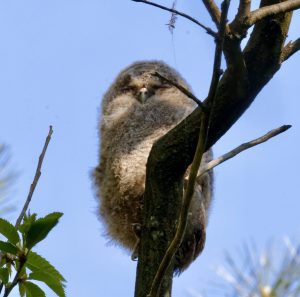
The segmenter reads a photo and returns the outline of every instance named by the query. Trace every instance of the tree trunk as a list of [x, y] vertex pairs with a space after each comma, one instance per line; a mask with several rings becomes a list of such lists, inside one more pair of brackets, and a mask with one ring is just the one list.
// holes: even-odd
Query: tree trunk
[[[144, 224], [141, 238], [137, 271], [135, 297], [146, 297], [150, 290], [155, 274], [169, 244], [174, 236], [182, 199], [183, 175], [193, 159], [201, 123], [201, 112], [199, 108], [152, 146], [147, 165], [146, 186], [143, 212]], [[227, 68], [219, 84], [215, 103], [212, 114], [212, 119], [208, 135], [207, 150], [222, 137], [247, 109], [261, 90], [271, 79], [281, 66], [281, 52], [287, 35], [292, 13], [287, 13], [273, 17], [269, 17], [256, 24], [246, 47], [242, 53], [240, 46], [240, 40], [227, 38], [224, 47]], [[162, 284], [159, 297], [171, 296], [173, 265], [171, 264]], [[279, 2], [272, 0], [262, 0], [261, 6], [273, 4]], [[210, 103], [205, 100], [204, 104], [209, 107]]]

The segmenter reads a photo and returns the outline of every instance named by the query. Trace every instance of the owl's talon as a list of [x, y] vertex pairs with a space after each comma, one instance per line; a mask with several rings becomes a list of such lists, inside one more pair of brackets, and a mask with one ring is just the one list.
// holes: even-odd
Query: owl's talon
[[132, 225], [132, 229], [135, 234], [137, 238], [140, 238], [141, 234], [141, 230], [142, 228], [140, 223], [132, 223], [134, 224], [130, 224]]
[[131, 260], [133, 261], [137, 261], [138, 259], [138, 251], [139, 247], [140, 239], [138, 238], [134, 246], [134, 248], [131, 256]]

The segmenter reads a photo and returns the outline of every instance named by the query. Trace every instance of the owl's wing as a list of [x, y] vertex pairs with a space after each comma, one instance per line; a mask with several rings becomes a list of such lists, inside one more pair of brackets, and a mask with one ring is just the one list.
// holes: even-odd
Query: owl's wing
[[[206, 173], [200, 177], [200, 175], [197, 176], [195, 186], [195, 196], [199, 197], [199, 198], [203, 204], [205, 210], [208, 211], [210, 206], [213, 194], [213, 170], [210, 170], [210, 171]], [[213, 158], [212, 150], [210, 150], [205, 153], [204, 153], [198, 173], [200, 173], [201, 167], [205, 164], [212, 160]], [[184, 179], [184, 189], [186, 189], [190, 172], [190, 167], [188, 167]]]
[[[181, 245], [175, 256], [175, 273], [180, 273], [189, 266], [189, 265], [202, 251], [205, 245], [206, 233], [206, 228], [209, 210], [212, 198], [212, 194], [213, 172], [211, 171], [201, 176], [197, 176], [193, 197], [191, 203], [186, 231]], [[212, 154], [210, 150], [204, 154], [201, 165], [209, 162], [212, 158]], [[186, 190], [190, 168], [187, 169], [184, 181], [184, 190]]]

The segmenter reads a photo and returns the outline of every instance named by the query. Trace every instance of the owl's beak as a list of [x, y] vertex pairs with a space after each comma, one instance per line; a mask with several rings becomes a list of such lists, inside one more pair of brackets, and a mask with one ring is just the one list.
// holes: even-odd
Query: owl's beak
[[138, 95], [138, 99], [141, 103], [145, 103], [147, 99], [153, 95], [153, 92], [152, 92], [147, 88], [146, 87], [142, 87], [139, 91]]

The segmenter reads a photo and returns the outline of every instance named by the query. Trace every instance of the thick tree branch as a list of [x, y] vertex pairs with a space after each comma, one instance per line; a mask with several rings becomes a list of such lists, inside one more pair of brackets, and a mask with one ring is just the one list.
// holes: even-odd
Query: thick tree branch
[[[139, 258], [137, 273], [135, 297], [144, 297], [149, 291], [155, 274], [162, 258], [175, 233], [176, 218], [178, 218], [180, 209], [182, 205], [183, 179], [186, 170], [191, 163], [195, 153], [202, 120], [202, 110], [198, 108], [177, 126], [157, 141], [153, 146], [148, 159], [146, 171], [146, 184], [143, 211], [143, 222], [141, 240], [139, 250]], [[250, 105], [260, 91], [271, 79], [281, 66], [281, 53], [287, 35], [291, 16], [291, 12], [266, 18], [256, 24], [244, 52], [240, 52], [239, 42], [233, 47], [237, 52], [239, 56], [236, 60], [234, 54], [230, 53], [228, 66], [220, 81], [212, 111], [211, 121], [205, 149], [209, 148], [225, 134]], [[160, 292], [167, 292], [158, 296], [165, 297], [171, 290], [173, 268], [171, 264], [162, 282]], [[273, 5], [278, 0], [262, 0], [262, 6]], [[204, 105], [209, 109], [212, 105], [211, 100], [204, 100]], [[224, 47], [228, 47], [225, 42]]]
[[207, 10], [211, 17], [217, 28], [219, 28], [221, 16], [221, 13], [218, 7], [215, 3], [214, 0], [202, 0]]
[[290, 42], [283, 48], [282, 53], [281, 61], [283, 62], [290, 58], [291, 56], [300, 50], [300, 38], [299, 38], [293, 42]]
[[251, 0], [240, 0], [240, 2], [237, 15], [236, 18], [240, 18], [241, 19], [249, 15], [251, 6]]
[[255, 24], [260, 21], [268, 17], [275, 16], [295, 10], [300, 8], [300, 0], [289, 0], [281, 2], [277, 1], [268, 1], [271, 3], [267, 5], [263, 4], [267, 1], [262, 0], [261, 3], [262, 4], [260, 8], [255, 10], [251, 12], [250, 11], [251, 0], [240, 0], [240, 3], [237, 15], [231, 23], [230, 28], [231, 34], [239, 39], [246, 37], [248, 29]]
[[265, 6], [251, 12], [246, 22], [247, 26], [249, 27], [261, 20], [269, 16], [274, 16], [282, 13], [286, 13], [300, 8], [300, 0], [290, 0], [282, 2], [271, 5]]
[[250, 14], [251, 2], [251, 0], [240, 0], [238, 11], [234, 19], [230, 24], [230, 28], [233, 34], [240, 39], [246, 37], [248, 28], [245, 24], [245, 21]]
[[214, 37], [215, 37], [217, 33], [210, 28], [204, 25], [194, 18], [186, 14], [176, 10], [172, 8], [168, 8], [159, 4], [152, 2], [144, 0], [133, 0], [131, 1], [137, 2], [144, 3], [161, 9], [183, 17], [191, 21], [199, 26], [205, 30], [206, 30], [206, 33]]
[[[173, 259], [175, 254], [179, 248], [183, 239], [187, 223], [190, 204], [194, 193], [195, 183], [197, 178], [198, 172], [202, 157], [205, 152], [206, 143], [210, 114], [202, 112], [202, 121], [196, 149], [189, 176], [188, 183], [180, 213], [178, 226], [175, 235], [164, 256], [153, 281], [148, 297], [154, 297], [158, 296], [158, 292], [162, 281]], [[221, 75], [221, 69], [220, 71], [222, 52], [226, 27], [226, 23], [230, 0], [225, 0], [222, 5], [222, 11], [220, 23], [220, 27], [216, 45], [215, 55], [214, 60], [213, 71], [209, 93], [207, 98], [210, 99], [213, 105], [219, 80]]]
[[[273, 76], [281, 67], [282, 59], [282, 50], [284, 47], [285, 41], [287, 36], [292, 14], [291, 12], [285, 14], [281, 14], [271, 17], [265, 19], [255, 25], [253, 31], [245, 48], [243, 53], [246, 63], [248, 71], [249, 81], [254, 96], [256, 96], [261, 89]], [[261, 7], [267, 6], [271, 6], [275, 3], [278, 3], [278, 0], [261, 0]], [[263, 69], [268, 69], [268, 71], [260, 71]], [[252, 56], [256, 53], [256, 57]]]

